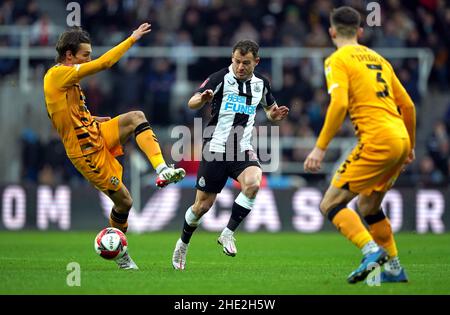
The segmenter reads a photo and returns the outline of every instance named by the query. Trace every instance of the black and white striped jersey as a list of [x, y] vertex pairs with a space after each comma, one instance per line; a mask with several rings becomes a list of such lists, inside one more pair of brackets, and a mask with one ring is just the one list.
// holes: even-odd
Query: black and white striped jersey
[[203, 83], [196, 92], [201, 93], [210, 88], [215, 94], [211, 102], [212, 109], [211, 113], [212, 117], [207, 126], [210, 135], [205, 135], [205, 140], [209, 141], [209, 151], [225, 153], [232, 148], [236, 153], [248, 150], [253, 150], [251, 141], [257, 106], [260, 104], [265, 108], [269, 108], [275, 104], [275, 100], [271, 92], [269, 81], [261, 75], [255, 72], [250, 79], [243, 81], [236, 79], [231, 64], [230, 66], [210, 75]]

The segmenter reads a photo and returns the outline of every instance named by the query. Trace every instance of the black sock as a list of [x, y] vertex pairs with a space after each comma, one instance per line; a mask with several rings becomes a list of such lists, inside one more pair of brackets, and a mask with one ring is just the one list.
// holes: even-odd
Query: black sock
[[378, 210], [380, 211], [375, 214], [365, 216], [364, 219], [368, 225], [371, 225], [381, 221], [385, 219], [386, 217], [382, 209], [381, 208]]
[[245, 208], [235, 202], [234, 201], [232, 208], [232, 213], [229, 221], [226, 227], [232, 231], [235, 231], [236, 229], [243, 220], [250, 212], [251, 210]]
[[125, 213], [120, 213], [116, 211], [114, 207], [113, 207], [110, 214], [110, 218], [114, 221], [120, 224], [122, 224], [126, 223], [129, 215], [129, 212]]
[[196, 230], [197, 226], [190, 226], [184, 219], [184, 223], [183, 230], [181, 236], [181, 240], [186, 244], [188, 244], [189, 243], [193, 233]]

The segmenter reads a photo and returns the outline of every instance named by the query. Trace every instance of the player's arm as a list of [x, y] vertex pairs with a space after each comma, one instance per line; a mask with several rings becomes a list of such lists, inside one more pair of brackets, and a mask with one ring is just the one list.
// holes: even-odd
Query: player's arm
[[69, 86], [87, 76], [92, 75], [103, 70], [111, 67], [131, 48], [133, 44], [143, 36], [151, 31], [151, 25], [147, 23], [142, 23], [137, 29], [133, 31], [132, 35], [118, 45], [111, 49], [107, 52], [98, 58], [92, 61], [81, 64], [78, 64], [72, 67], [72, 71], [67, 71], [65, 77], [62, 81], [63, 86]]
[[415, 147], [415, 140], [416, 120], [416, 116], [414, 103], [394, 72], [393, 73], [393, 77], [392, 84], [393, 94], [395, 102], [400, 109], [401, 114], [408, 133], [410, 138], [411, 149], [413, 150]]
[[104, 54], [98, 58], [92, 61], [81, 64], [75, 65], [76, 70], [77, 68], [78, 81], [85, 77], [96, 73], [109, 68], [113, 66], [132, 46], [136, 41], [133, 37], [129, 37], [118, 45], [108, 51]]
[[198, 92], [191, 97], [188, 103], [188, 107], [195, 110], [201, 108], [204, 104], [209, 102], [213, 100], [214, 95], [213, 90], [209, 89], [206, 90], [202, 92], [203, 93]]
[[314, 148], [304, 162], [304, 170], [313, 172], [318, 171], [321, 167], [321, 163], [325, 155], [326, 150], [329, 144], [340, 128], [346, 116], [348, 108], [348, 76], [343, 63], [338, 59], [333, 61], [333, 63], [325, 66], [326, 74], [327, 78], [328, 92], [331, 98], [324, 124], [317, 140]]
[[137, 29], [133, 31], [132, 35], [121, 43], [110, 50], [97, 59], [87, 63], [80, 65], [78, 72], [79, 80], [86, 76], [91, 75], [102, 70], [109, 68], [113, 65], [131, 48], [133, 44], [137, 41], [144, 35], [151, 31], [151, 25], [148, 23], [142, 23]]
[[263, 107], [263, 108], [265, 112], [268, 119], [273, 122], [280, 121], [287, 117], [289, 110], [289, 108], [285, 106], [279, 106], [275, 103], [271, 105], [273, 106], [267, 107], [269, 108]]
[[336, 134], [340, 128], [346, 116], [348, 108], [348, 89], [341, 87], [337, 87], [332, 91], [331, 95], [331, 99], [326, 115], [325, 121], [316, 143], [316, 147], [322, 150], [326, 151], [329, 144]]
[[196, 91], [194, 95], [192, 96], [188, 102], [188, 107], [195, 110], [199, 109], [205, 105], [213, 100], [214, 96], [219, 90], [223, 84], [223, 79], [228, 70], [223, 69], [209, 76], [200, 86]]
[[278, 106], [271, 92], [271, 87], [269, 81], [265, 78], [263, 78], [264, 85], [263, 96], [261, 102], [261, 104], [265, 112], [268, 119], [273, 122], [280, 121], [284, 119], [288, 114], [289, 108], [285, 106]]

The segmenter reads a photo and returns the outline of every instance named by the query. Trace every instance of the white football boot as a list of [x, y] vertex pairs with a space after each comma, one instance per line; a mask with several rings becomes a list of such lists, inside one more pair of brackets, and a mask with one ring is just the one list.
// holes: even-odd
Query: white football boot
[[230, 233], [222, 232], [217, 241], [218, 243], [219, 244], [223, 246], [223, 252], [227, 255], [233, 257], [237, 254], [237, 249], [235, 243], [236, 239], [233, 237], [233, 233]]
[[184, 169], [182, 168], [174, 168], [172, 164], [162, 170], [158, 175], [155, 183], [157, 187], [161, 188], [165, 187], [171, 183], [176, 183], [180, 181], [185, 177], [186, 173]]
[[139, 269], [135, 262], [133, 261], [127, 251], [122, 257], [121, 257], [115, 260], [119, 268], [119, 269], [130, 270], [137, 270]]
[[181, 239], [178, 239], [173, 253], [172, 262], [173, 268], [176, 270], [185, 270], [187, 252], [189, 244], [185, 244]]

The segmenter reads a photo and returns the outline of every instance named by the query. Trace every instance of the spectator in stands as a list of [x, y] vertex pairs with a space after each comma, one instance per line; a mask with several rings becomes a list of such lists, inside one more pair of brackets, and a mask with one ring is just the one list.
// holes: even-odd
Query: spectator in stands
[[157, 20], [158, 24], [163, 30], [174, 33], [180, 30], [181, 18], [186, 6], [187, 1], [172, 0], [166, 0], [161, 3], [158, 11]]
[[[152, 20], [154, 30], [141, 43], [143, 47], [156, 46], [166, 46], [185, 49], [188, 53], [195, 46], [229, 46], [236, 38], [245, 37], [259, 40], [261, 47], [281, 46], [294, 48], [308, 46], [315, 47], [332, 46], [327, 37], [328, 15], [331, 8], [340, 5], [343, 1], [333, 0], [308, 1], [304, 0], [274, 0], [258, 1], [254, 0], [200, 1], [166, 0], [151, 1], [143, 0], [78, 0], [82, 10], [82, 26], [91, 32], [93, 41], [104, 45], [115, 44], [122, 36], [118, 30], [135, 27], [139, 21]], [[450, 75], [450, 37], [446, 35], [450, 27], [450, 6], [448, 1], [397, 1], [379, 1], [382, 9], [382, 27], [366, 27], [362, 43], [373, 46], [416, 48], [429, 47], [434, 51], [435, 57], [430, 84], [436, 84], [441, 91], [448, 91]], [[132, 59], [113, 69], [105, 78], [105, 82], [113, 82], [107, 99], [101, 94], [100, 87], [95, 81], [85, 90], [91, 105], [100, 109], [107, 105], [109, 113], [118, 113], [121, 106], [139, 106], [147, 108], [150, 113], [163, 116], [159, 122], [167, 126], [172, 123], [188, 124], [192, 122], [193, 112], [185, 113], [176, 109], [170, 116], [168, 104], [183, 101], [174, 93], [175, 79], [173, 64], [164, 61], [158, 66], [154, 60], [137, 61]], [[301, 112], [294, 126], [294, 136], [306, 136], [319, 129], [323, 120], [323, 105], [316, 89], [323, 91], [323, 73], [315, 68], [311, 59], [283, 58], [285, 68], [282, 87], [273, 91], [278, 99], [286, 98], [285, 105], [301, 101]], [[57, 21], [43, 14], [37, 0], [0, 0], [0, 25], [32, 26], [32, 45], [52, 46], [51, 28], [64, 25], [54, 25], [49, 21]], [[422, 97], [418, 88], [418, 64], [416, 59], [406, 60], [392, 59], [400, 79], [418, 107]], [[209, 69], [219, 69], [228, 65], [229, 58], [217, 57], [200, 58], [188, 66], [188, 79], [194, 85], [209, 74]], [[18, 59], [0, 58], [0, 76], [17, 73]], [[21, 43], [20, 33], [14, 30], [6, 35], [0, 35], [0, 46], [19, 47]], [[259, 66], [259, 70], [271, 77], [272, 66], [270, 58], [263, 58]], [[30, 78], [41, 78], [34, 69], [42, 67], [43, 61], [33, 60]], [[436, 160], [436, 167], [442, 171], [448, 170], [448, 164], [443, 156]], [[364, 1], [344, 1], [365, 12]], [[445, 121], [448, 133], [450, 130], [450, 105]], [[349, 128], [342, 128], [340, 136], [350, 135]], [[208, 116], [208, 111], [200, 111], [197, 116]], [[431, 157], [436, 159], [437, 153], [430, 150]], [[147, 65], [150, 61], [152, 70], [147, 73]], [[118, 84], [127, 88], [117, 89]], [[160, 93], [158, 98], [153, 92]], [[52, 0], [60, 5], [60, 1]]]
[[138, 110], [144, 110], [143, 97], [142, 91], [145, 91], [145, 78], [143, 74], [144, 64], [144, 60], [140, 58], [129, 58], [124, 60], [122, 64], [120, 64], [120, 69], [115, 74], [116, 78], [114, 90], [116, 90], [116, 97], [113, 101], [113, 103], [118, 103], [118, 109], [117, 113], [120, 113], [130, 109], [130, 108]]
[[422, 186], [426, 187], [430, 187], [437, 186], [445, 184], [445, 179], [443, 175], [435, 166], [432, 158], [427, 155], [420, 160], [419, 169], [419, 174], [418, 181]]
[[444, 122], [440, 121], [434, 125], [432, 134], [427, 141], [427, 149], [429, 155], [433, 161], [435, 166], [439, 171], [445, 178], [449, 175], [448, 163], [448, 159], [450, 156], [450, 146], [449, 139]]
[[170, 63], [167, 59], [155, 59], [151, 65], [151, 69], [146, 78], [146, 104], [145, 108], [151, 112], [147, 115], [157, 124], [166, 125], [170, 124], [170, 112], [171, 108], [170, 105], [171, 87], [175, 80], [175, 76]]
[[[9, 58], [2, 57], [1, 59], [0, 57], [0, 76], [4, 76], [11, 73], [17, 69], [18, 61], [17, 59]], [[3, 47], [10, 46], [9, 44], [8, 37], [0, 35], [0, 48]], [[0, 22], [1, 20], [1, 11], [0, 13]]]
[[98, 76], [94, 76], [86, 79], [86, 84], [83, 89], [86, 96], [89, 101], [89, 108], [91, 112], [99, 114], [105, 111], [106, 99], [106, 94], [101, 84]]
[[447, 108], [445, 113], [444, 120], [446, 126], [447, 134], [449, 134], [450, 136], [450, 99], [447, 105]]
[[27, 128], [22, 131], [21, 140], [21, 159], [22, 163], [21, 172], [21, 179], [26, 183], [37, 183], [39, 171], [41, 167], [42, 161], [42, 148], [40, 140], [38, 135], [35, 131], [30, 128]]

